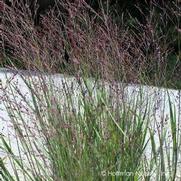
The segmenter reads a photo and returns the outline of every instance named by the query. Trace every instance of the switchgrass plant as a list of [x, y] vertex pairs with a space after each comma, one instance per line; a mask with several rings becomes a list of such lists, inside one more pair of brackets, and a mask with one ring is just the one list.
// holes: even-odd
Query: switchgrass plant
[[[1, 135], [1, 145], [0, 149], [5, 154], [0, 160], [0, 172], [1, 180], [35, 180], [39, 181], [46, 180], [54, 181], [63, 180], [151, 180], [175, 180], [179, 178], [180, 168], [179, 162], [180, 156], [180, 147], [179, 112], [173, 104], [169, 92], [163, 95], [168, 97], [169, 107], [169, 115], [159, 114], [159, 109], [164, 114], [165, 108], [158, 104], [158, 108], [154, 106], [153, 97], [144, 94], [144, 87], [138, 87], [131, 90], [123, 84], [109, 84], [99, 79], [89, 79], [78, 76], [77, 78], [56, 76], [51, 75], [47, 76], [40, 74], [37, 76], [29, 76], [20, 74], [7, 77], [8, 83], [2, 88], [3, 94], [2, 99], [9, 116], [8, 120], [12, 127], [11, 132], [15, 136], [9, 138], [5, 135]], [[18, 82], [14, 80], [19, 76]], [[157, 102], [163, 101], [157, 99]]]
[[[116, 81], [134, 83], [153, 84], [159, 86], [175, 86], [180, 80], [180, 52], [177, 56], [173, 50], [172, 41], [180, 43], [179, 17], [180, 13], [179, 2], [172, 1], [167, 7], [159, 7], [154, 4], [143, 25], [132, 16], [129, 21], [122, 13], [118, 22], [113, 21], [108, 9], [103, 8], [97, 13], [86, 4], [79, 1], [72, 3], [68, 1], [63, 4], [68, 13], [63, 22], [57, 15], [63, 12], [48, 11], [41, 19], [39, 27], [34, 26], [31, 12], [27, 7], [13, 0], [15, 6], [9, 7], [2, 1], [0, 1], [1, 25], [0, 53], [4, 56], [0, 60], [3, 66], [8, 66], [53, 73], [63, 73], [77, 76], [77, 78], [71, 78], [59, 79], [55, 82], [49, 77], [42, 75], [32, 77], [20, 74], [21, 81], [14, 81], [19, 74], [7, 79], [6, 86], [2, 88], [2, 94], [1, 99], [9, 116], [4, 122], [10, 123], [10, 135], [1, 134], [1, 150], [3, 155], [0, 161], [0, 168], [1, 180], [86, 180], [174, 180], [179, 179], [180, 165], [180, 110], [176, 109], [177, 105], [173, 104], [169, 93], [164, 96], [163, 101], [168, 102], [169, 110], [165, 107], [160, 108], [160, 93], [157, 98], [158, 108], [153, 104], [151, 94], [144, 95], [149, 89], [135, 89], [133, 94], [125, 87], [119, 87]], [[85, 75], [81, 79], [78, 75], [83, 71]], [[96, 81], [92, 78], [101, 77]], [[168, 23], [173, 21], [172, 26]], [[7, 57], [8, 53], [12, 58]], [[180, 93], [177, 99], [180, 100]], [[159, 13], [158, 8], [163, 14]], [[162, 112], [157, 111], [161, 108]]]

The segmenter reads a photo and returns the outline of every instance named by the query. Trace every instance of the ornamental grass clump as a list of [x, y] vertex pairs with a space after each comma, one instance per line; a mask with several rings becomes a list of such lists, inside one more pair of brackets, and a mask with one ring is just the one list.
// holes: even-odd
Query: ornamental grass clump
[[[178, 116], [169, 96], [169, 114], [166, 118], [157, 116], [159, 107], [151, 107], [154, 105], [152, 101], [149, 97], [144, 97], [143, 87], [136, 89], [136, 87], [131, 91], [123, 84], [109, 84], [99, 79], [88, 79], [83, 76], [79, 77], [66, 77], [62, 78], [55, 75], [46, 75], [28, 76], [20, 73], [16, 75], [20, 78], [18, 83], [13, 77], [8, 78], [10, 84], [3, 88], [3, 102], [7, 111], [9, 116], [7, 121], [11, 125], [15, 139], [1, 135], [1, 151], [5, 152], [1, 160], [1, 179], [6, 180], [83, 180], [87, 179], [92, 180], [96, 179], [105, 180], [113, 179], [128, 180], [148, 180], [177, 179], [179, 171], [180, 145], [180, 136]], [[23, 91], [22, 86], [26, 87]]]

